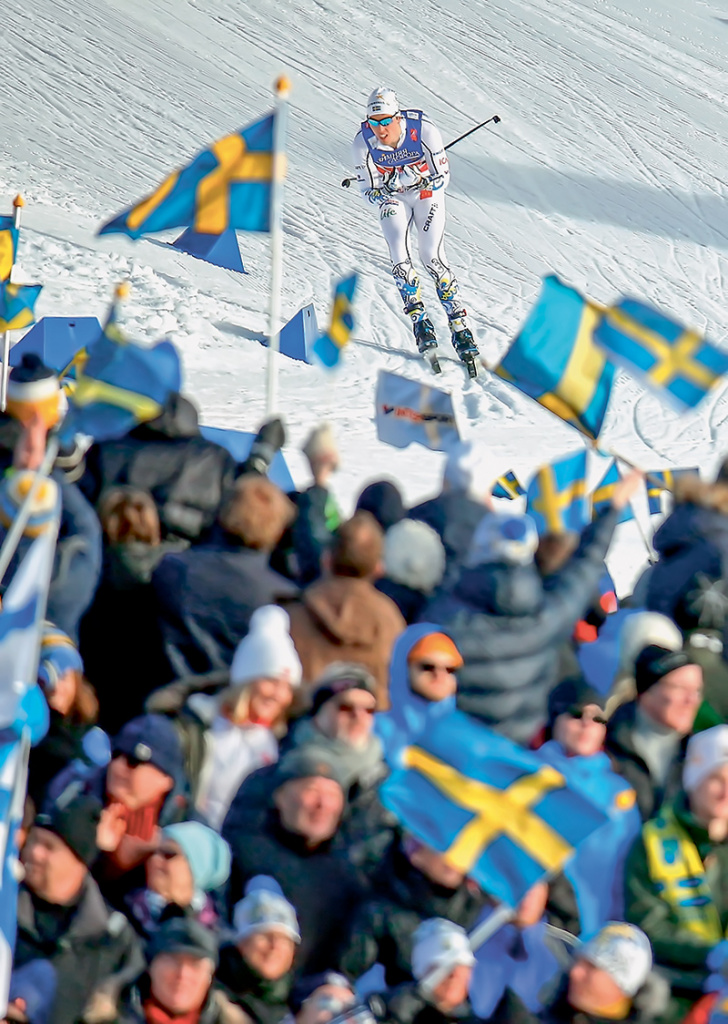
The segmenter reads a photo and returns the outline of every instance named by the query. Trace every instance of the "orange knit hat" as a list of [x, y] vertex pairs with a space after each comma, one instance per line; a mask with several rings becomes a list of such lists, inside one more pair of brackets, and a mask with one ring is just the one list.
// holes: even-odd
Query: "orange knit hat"
[[437, 632], [428, 635], [419, 640], [411, 649], [407, 659], [408, 663], [425, 659], [433, 654], [446, 654], [454, 660], [454, 667], [459, 667], [463, 665], [463, 659], [454, 642], [445, 634]]

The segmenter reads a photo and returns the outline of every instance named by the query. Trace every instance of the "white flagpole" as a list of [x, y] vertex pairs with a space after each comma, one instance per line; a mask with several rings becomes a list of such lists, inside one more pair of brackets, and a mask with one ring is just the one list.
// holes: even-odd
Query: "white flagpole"
[[283, 185], [286, 169], [285, 145], [288, 114], [288, 98], [291, 86], [289, 78], [282, 76], [274, 83], [277, 99], [275, 113], [273, 135], [271, 202], [271, 229], [270, 233], [271, 251], [271, 265], [266, 402], [266, 416], [270, 417], [275, 411], [277, 403], [277, 382], [280, 336], [280, 318], [282, 271], [282, 209]]
[[[5, 412], [7, 403], [7, 387], [9, 371], [10, 332], [6, 330], [3, 334], [2, 376], [0, 378], [0, 411]], [[13, 201], [14, 211], [14, 226], [17, 231], [20, 227], [21, 211], [25, 203], [22, 197], [19, 193]], [[15, 268], [15, 260], [13, 263], [8, 280], [12, 282], [12, 275]]]

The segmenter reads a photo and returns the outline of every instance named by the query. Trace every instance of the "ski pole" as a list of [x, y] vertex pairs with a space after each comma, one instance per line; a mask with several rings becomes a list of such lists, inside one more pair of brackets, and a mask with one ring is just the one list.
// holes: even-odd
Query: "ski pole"
[[[501, 119], [499, 115], [494, 115], [472, 128], [444, 146], [445, 152], [456, 144], [476, 131], [490, 123], [500, 123]], [[352, 183], [358, 179], [355, 175], [342, 180], [341, 186], [348, 189]]]

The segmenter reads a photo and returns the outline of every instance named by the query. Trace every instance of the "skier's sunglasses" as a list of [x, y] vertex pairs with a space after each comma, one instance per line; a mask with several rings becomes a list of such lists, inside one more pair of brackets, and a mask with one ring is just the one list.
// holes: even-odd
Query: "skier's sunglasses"
[[372, 128], [381, 127], [387, 126], [391, 124], [395, 118], [396, 114], [395, 116], [387, 116], [379, 119], [371, 117], [367, 118], [368, 123]]

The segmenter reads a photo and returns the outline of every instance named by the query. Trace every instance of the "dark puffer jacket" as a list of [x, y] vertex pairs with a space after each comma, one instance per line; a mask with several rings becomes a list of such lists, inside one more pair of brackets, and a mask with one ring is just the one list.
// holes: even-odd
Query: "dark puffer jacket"
[[293, 973], [289, 972], [282, 977], [274, 980], [265, 979], [251, 968], [234, 944], [226, 944], [220, 950], [220, 960], [216, 975], [217, 982], [224, 988], [225, 993], [234, 1004], [244, 1010], [248, 1017], [257, 1024], [279, 1024], [289, 1014], [288, 1001], [292, 987]]
[[568, 639], [577, 620], [587, 611], [603, 570], [603, 564], [616, 523], [617, 512], [610, 508], [590, 527], [579, 549], [552, 582], [547, 593], [535, 565], [517, 566], [490, 564], [464, 569], [451, 592], [433, 600], [425, 612], [427, 620], [446, 626], [464, 659], [465, 665], [458, 673], [457, 706], [476, 717], [500, 733], [520, 743], [528, 744], [545, 722], [547, 695], [557, 681], [560, 646]]
[[469, 548], [475, 529], [488, 510], [482, 503], [471, 498], [462, 490], [442, 491], [439, 495], [412, 508], [408, 513], [408, 518], [425, 522], [440, 536], [446, 553], [446, 567], [443, 585], [456, 579]]

